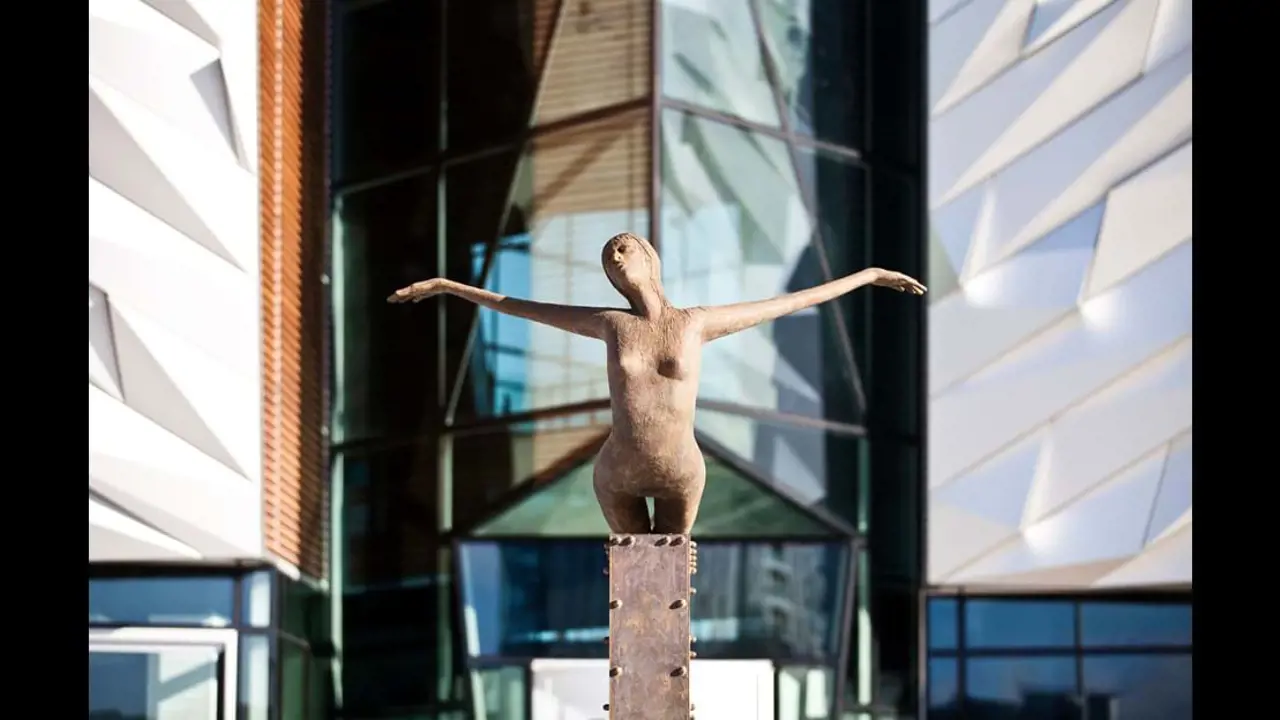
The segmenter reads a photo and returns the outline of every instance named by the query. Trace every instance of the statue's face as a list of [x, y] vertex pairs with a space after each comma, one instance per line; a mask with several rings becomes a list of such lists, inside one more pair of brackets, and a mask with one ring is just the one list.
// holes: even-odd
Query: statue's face
[[602, 262], [605, 271], [612, 283], [625, 295], [637, 290], [653, 280], [654, 274], [652, 250], [643, 239], [628, 233], [624, 233], [613, 237], [605, 245], [602, 252]]

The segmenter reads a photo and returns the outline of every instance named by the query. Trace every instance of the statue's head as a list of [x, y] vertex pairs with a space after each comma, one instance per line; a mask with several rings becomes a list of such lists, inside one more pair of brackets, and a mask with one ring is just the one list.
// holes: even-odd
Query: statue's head
[[630, 233], [620, 233], [607, 240], [602, 250], [602, 264], [606, 275], [615, 288], [625, 297], [632, 299], [648, 289], [661, 293], [661, 265], [656, 251], [646, 239]]

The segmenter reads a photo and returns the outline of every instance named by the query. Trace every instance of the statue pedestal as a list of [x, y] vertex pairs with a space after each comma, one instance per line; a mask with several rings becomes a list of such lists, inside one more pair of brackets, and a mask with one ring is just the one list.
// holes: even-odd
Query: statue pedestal
[[690, 661], [692, 657], [690, 628], [691, 574], [696, 573], [696, 546], [687, 535], [612, 535], [607, 546], [609, 559], [610, 617], [609, 653], [610, 661], [610, 699], [607, 707], [610, 720], [690, 720], [694, 708], [690, 703]]

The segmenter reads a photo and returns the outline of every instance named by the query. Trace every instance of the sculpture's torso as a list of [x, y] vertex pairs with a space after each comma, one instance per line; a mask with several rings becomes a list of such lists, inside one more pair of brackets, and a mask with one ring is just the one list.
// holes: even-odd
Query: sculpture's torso
[[693, 424], [701, 362], [701, 331], [692, 312], [667, 307], [660, 318], [650, 320], [628, 312], [611, 313], [605, 338], [608, 356], [608, 377], [614, 426], [595, 463], [595, 489], [612, 531], [638, 533], [650, 531], [644, 497], [655, 498], [654, 532], [686, 533], [690, 530], [705, 481], [705, 464], [694, 437]]

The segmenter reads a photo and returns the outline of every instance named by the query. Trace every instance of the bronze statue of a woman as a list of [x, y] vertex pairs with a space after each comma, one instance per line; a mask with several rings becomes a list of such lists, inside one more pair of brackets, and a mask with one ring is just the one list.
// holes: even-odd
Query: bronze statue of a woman
[[[868, 284], [922, 295], [927, 289], [918, 281], [903, 274], [873, 267], [809, 289], [759, 301], [708, 307], [676, 308], [669, 303], [662, 288], [659, 257], [647, 240], [625, 232], [611, 238], [602, 249], [602, 262], [606, 276], [631, 306], [627, 309], [567, 306], [517, 299], [443, 278], [426, 280], [397, 291], [387, 299], [391, 303], [416, 302], [435, 295], [450, 294], [486, 308], [605, 342], [613, 425], [594, 465], [594, 490], [609, 527], [613, 533], [688, 534], [694, 524], [705, 483], [705, 462], [694, 437], [694, 416], [703, 344], [836, 298]], [[651, 521], [645, 501], [654, 498], [654, 515]]]

